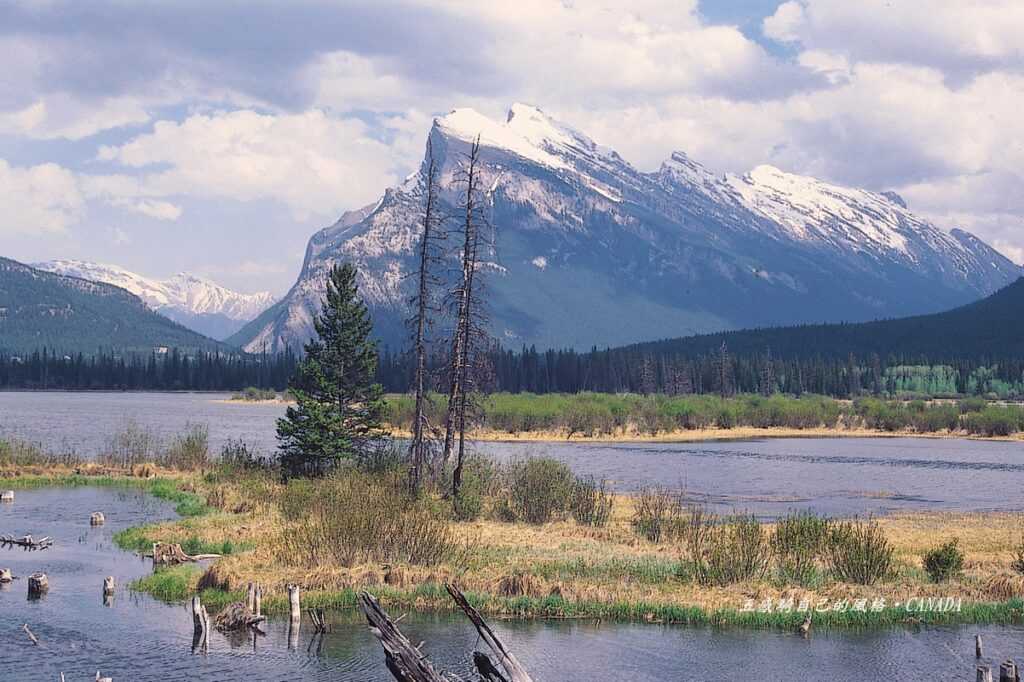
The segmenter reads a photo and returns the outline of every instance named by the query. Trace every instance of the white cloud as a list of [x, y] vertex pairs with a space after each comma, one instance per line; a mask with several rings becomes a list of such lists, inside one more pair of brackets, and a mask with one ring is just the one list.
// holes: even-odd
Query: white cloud
[[37, 139], [65, 138], [71, 140], [83, 139], [102, 131], [147, 122], [150, 116], [138, 100], [128, 97], [110, 98], [95, 102], [83, 102], [67, 95], [62, 94], [45, 97], [19, 110], [0, 113], [0, 133], [15, 134]]
[[[190, 116], [181, 122], [157, 121], [151, 133], [140, 135], [122, 145], [101, 147], [99, 160], [114, 161], [140, 172], [136, 187], [122, 177], [103, 181], [112, 193], [124, 193], [166, 197], [191, 196], [240, 200], [272, 199], [284, 202], [300, 220], [312, 214], [332, 217], [343, 210], [369, 201], [395, 182], [411, 160], [395, 153], [403, 147], [401, 142], [388, 144], [372, 136], [369, 124], [355, 118], [335, 118], [317, 109], [298, 114], [264, 114], [245, 110]], [[409, 135], [399, 128], [391, 129], [398, 139]], [[425, 129], [415, 137], [425, 139]]]
[[0, 219], [0, 234], [19, 234], [61, 233], [80, 218], [85, 211], [85, 203], [73, 174], [58, 165], [49, 163], [28, 167], [15, 167], [0, 158], [0, 204], [3, 208], [3, 215]]
[[769, 38], [783, 42], [796, 42], [800, 36], [799, 31], [805, 19], [803, 4], [795, 0], [790, 0], [779, 5], [774, 14], [764, 19], [762, 26], [764, 34]]

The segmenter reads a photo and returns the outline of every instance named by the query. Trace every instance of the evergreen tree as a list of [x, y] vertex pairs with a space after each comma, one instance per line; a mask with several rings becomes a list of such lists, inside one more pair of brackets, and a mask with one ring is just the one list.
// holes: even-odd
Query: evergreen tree
[[374, 380], [378, 359], [376, 344], [369, 339], [372, 325], [367, 307], [358, 296], [355, 267], [350, 264], [332, 267], [322, 310], [314, 322], [316, 337], [305, 345], [305, 357], [300, 363], [290, 386], [297, 402], [277, 424], [283, 476], [320, 476], [343, 459], [360, 459], [380, 445], [386, 435], [380, 426], [383, 408], [382, 389]]

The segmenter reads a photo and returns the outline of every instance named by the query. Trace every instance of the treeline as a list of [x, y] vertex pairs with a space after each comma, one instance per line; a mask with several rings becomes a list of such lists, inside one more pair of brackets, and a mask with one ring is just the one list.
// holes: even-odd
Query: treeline
[[144, 355], [123, 355], [111, 353], [65, 355], [45, 348], [26, 355], [0, 355], [0, 389], [64, 390], [167, 390], [232, 391], [251, 386], [280, 390], [287, 388], [289, 378], [294, 371], [297, 360], [295, 354], [289, 351], [277, 354], [228, 354], [217, 352], [184, 353], [175, 348], [164, 353]]
[[[880, 356], [874, 353], [865, 357], [852, 354], [842, 359], [824, 356], [787, 358], [777, 357], [769, 349], [748, 355], [733, 354], [727, 346], [719, 346], [715, 352], [690, 355], [660, 351], [656, 348], [637, 346], [580, 353], [572, 349], [540, 351], [529, 347], [516, 352], [494, 348], [487, 354], [489, 390], [513, 393], [568, 393], [589, 392], [681, 395], [761, 393], [814, 394], [845, 398], [867, 395], [894, 397], [932, 397], [976, 395], [1004, 398], [1024, 397], [1024, 358], [976, 358], [937, 365], [929, 357]], [[411, 365], [407, 357], [384, 350], [379, 370], [379, 380], [390, 393], [408, 390]], [[444, 371], [442, 363], [434, 360], [435, 373]]]

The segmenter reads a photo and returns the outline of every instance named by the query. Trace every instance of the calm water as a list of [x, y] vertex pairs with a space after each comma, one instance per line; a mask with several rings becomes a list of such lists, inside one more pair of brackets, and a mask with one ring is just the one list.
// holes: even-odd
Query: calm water
[[[330, 680], [388, 681], [380, 648], [354, 612], [331, 614], [334, 631], [314, 646], [306, 623], [297, 650], [288, 650], [286, 622], [269, 621], [266, 637], [233, 639], [214, 633], [207, 655], [191, 653], [191, 617], [185, 605], [168, 605], [126, 590], [127, 583], [150, 570], [149, 563], [115, 548], [110, 538], [119, 528], [173, 517], [170, 507], [138, 493], [111, 489], [18, 490], [14, 504], [0, 506], [0, 533], [52, 535], [56, 546], [40, 553], [0, 548], [0, 565], [23, 577], [0, 592], [0, 672], [5, 680], [56, 680], [63, 671], [67, 680], [92, 680], [97, 668], [117, 680]], [[576, 470], [612, 480], [622, 490], [656, 482], [702, 494], [719, 506], [740, 506], [769, 514], [792, 507], [811, 506], [823, 511], [844, 512], [919, 507], [978, 509], [1003, 508], [1001, 491], [1024, 485], [1024, 445], [965, 441], [795, 439], [758, 442], [641, 445], [485, 444], [481, 448], [501, 459], [545, 453], [563, 459]], [[724, 680], [755, 675], [762, 680], [974, 680], [973, 636], [981, 632], [992, 660], [1024, 657], [1024, 628], [1003, 626], [818, 632], [808, 641], [789, 633], [583, 622], [498, 622], [492, 624], [538, 680]], [[168, 438], [190, 422], [208, 424], [214, 449], [230, 438], [241, 438], [268, 451], [273, 447], [273, 423], [283, 406], [220, 403], [208, 394], [130, 394], [0, 393], [0, 431], [56, 448], [72, 448], [84, 455], [100, 452], [107, 437], [130, 419]], [[410, 613], [401, 624], [411, 639], [421, 641], [437, 666], [470, 680], [470, 654], [478, 638], [464, 618]], [[49, 573], [51, 591], [39, 601], [27, 601], [25, 576], [38, 569]], [[107, 605], [101, 595], [102, 577], [115, 575], [119, 590]], [[88, 515], [102, 509], [109, 520], [102, 528], [89, 528]], [[34, 647], [20, 627], [27, 622], [42, 642]]]
[[[578, 472], [609, 480], [619, 490], [634, 490], [645, 485], [657, 484], [684, 489], [721, 510], [744, 509], [766, 516], [806, 507], [834, 516], [919, 508], [958, 510], [1017, 510], [1022, 504], [999, 491], [1024, 489], [1024, 443], [988, 442], [954, 439], [806, 439], [679, 444], [479, 443], [476, 449], [502, 459], [544, 454], [563, 460]], [[102, 450], [107, 438], [132, 420], [168, 440], [191, 422], [209, 425], [211, 448], [217, 452], [226, 440], [239, 438], [269, 453], [275, 448], [274, 422], [285, 411], [282, 405], [226, 402], [227, 395], [139, 393], [13, 393], [0, 393], [0, 434], [9, 434], [56, 449], [71, 449], [88, 456]]]
[[[334, 630], [317, 646], [305, 621], [296, 650], [288, 650], [286, 623], [280, 619], [267, 623], [267, 637], [230, 639], [214, 632], [207, 654], [191, 653], [191, 616], [185, 605], [167, 605], [126, 589], [127, 582], [149, 571], [149, 562], [114, 548], [111, 537], [120, 527], [172, 517], [169, 507], [137, 493], [98, 488], [17, 491], [15, 503], [0, 506], [0, 532], [50, 534], [57, 541], [51, 549], [40, 552], [0, 549], [0, 567], [10, 567], [20, 579], [0, 591], [0, 668], [4, 680], [57, 680], [61, 671], [69, 682], [92, 680], [97, 669], [121, 682], [140, 680], [344, 680], [378, 682], [390, 681], [379, 645], [354, 612], [330, 614]], [[492, 625], [539, 682], [570, 680], [735, 680], [755, 671], [760, 680], [828, 679], [855, 682], [867, 680], [974, 680], [973, 636], [981, 632], [993, 661], [1024, 656], [1024, 629], [1013, 627], [899, 629], [871, 632], [816, 632], [808, 641], [786, 632], [564, 622], [497, 623]], [[470, 680], [470, 653], [478, 640], [472, 626], [462, 618], [408, 614], [401, 627], [414, 642], [422, 640], [435, 665]], [[48, 573], [51, 591], [36, 602], [27, 600], [25, 576], [38, 569]], [[116, 576], [119, 590], [107, 605], [100, 594], [103, 576]], [[87, 516], [96, 509], [106, 512], [107, 525], [90, 529]], [[40, 639], [40, 647], [33, 646], [21, 628], [26, 622]]]

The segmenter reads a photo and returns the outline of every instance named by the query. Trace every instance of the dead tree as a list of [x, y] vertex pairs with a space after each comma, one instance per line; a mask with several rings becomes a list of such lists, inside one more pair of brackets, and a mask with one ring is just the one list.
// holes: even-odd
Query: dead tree
[[723, 399], [732, 394], [732, 368], [727, 346], [725, 341], [723, 341], [713, 361], [717, 386], [720, 395]]
[[410, 488], [414, 495], [419, 493], [424, 467], [429, 451], [429, 425], [426, 418], [427, 382], [427, 327], [432, 313], [437, 312], [431, 290], [441, 284], [435, 272], [441, 260], [440, 245], [443, 238], [439, 200], [438, 171], [432, 150], [432, 143], [428, 138], [426, 158], [423, 169], [423, 214], [421, 238], [418, 255], [417, 290], [410, 302], [416, 312], [410, 322], [412, 328], [414, 361], [413, 389], [415, 396], [415, 401], [410, 448]]
[[775, 381], [773, 360], [770, 346], [766, 352], [763, 365], [761, 370], [760, 383], [760, 390], [761, 394], [767, 397], [772, 395], [775, 391]]
[[456, 434], [459, 440], [457, 457], [452, 477], [452, 495], [457, 496], [460, 488], [465, 449], [466, 416], [469, 399], [472, 364], [478, 360], [477, 352], [486, 338], [486, 315], [483, 304], [480, 264], [481, 249], [484, 233], [488, 227], [480, 155], [480, 142], [479, 137], [472, 144], [464, 166], [456, 179], [465, 187], [460, 206], [461, 262], [461, 273], [450, 297], [455, 311], [455, 327], [452, 335], [448, 400], [445, 425], [445, 436], [442, 463], [447, 464], [451, 462]]
[[385, 653], [386, 666], [397, 681], [402, 682], [450, 682], [447, 678], [436, 672], [428, 658], [406, 638], [372, 595], [363, 591], [359, 596], [359, 605], [365, 616], [371, 633], [380, 641]]
[[[484, 620], [477, 610], [471, 605], [460, 590], [451, 584], [446, 584], [446, 589], [452, 598], [474, 625], [481, 639], [487, 644], [509, 676], [509, 682], [532, 682], [532, 679], [513, 654], [504, 645]], [[482, 661], [479, 657], [488, 658], [481, 653], [477, 651], [473, 656], [482, 675], [485, 669], [492, 675], [497, 672], [491, 662], [487, 660], [487, 667], [481, 665]]]

